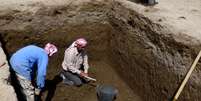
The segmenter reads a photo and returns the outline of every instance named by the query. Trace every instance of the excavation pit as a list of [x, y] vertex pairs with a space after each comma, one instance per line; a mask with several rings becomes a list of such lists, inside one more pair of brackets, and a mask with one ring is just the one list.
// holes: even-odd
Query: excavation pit
[[[47, 42], [51, 42], [57, 45], [60, 51], [54, 56], [49, 59], [49, 62], [47, 76], [47, 88], [42, 97], [43, 100], [50, 101], [97, 101], [95, 87], [87, 84], [80, 87], [75, 87], [67, 86], [57, 81], [57, 76], [60, 71], [65, 49], [77, 38], [84, 37], [88, 40], [87, 53], [88, 51], [90, 70], [89, 68], [90, 75], [98, 80], [96, 84], [110, 84], [115, 86], [119, 91], [117, 98], [117, 101], [158, 101], [171, 99], [196, 55], [198, 51], [196, 47], [200, 44], [189, 36], [183, 36], [176, 35], [164, 27], [153, 22], [141, 14], [134, 10], [129, 9], [117, 1], [111, 1], [103, 0], [90, 2], [78, 0], [73, 2], [67, 2], [59, 4], [46, 4], [38, 2], [29, 4], [19, 5], [19, 8], [2, 10], [0, 13], [0, 30], [1, 40], [9, 57], [17, 50], [29, 44], [34, 44], [43, 47]], [[197, 69], [193, 77], [194, 80], [191, 79], [180, 98], [181, 101], [186, 101], [199, 98], [200, 91], [194, 88], [200, 87], [200, 82], [198, 72], [201, 70]], [[193, 91], [198, 93], [189, 93]]]

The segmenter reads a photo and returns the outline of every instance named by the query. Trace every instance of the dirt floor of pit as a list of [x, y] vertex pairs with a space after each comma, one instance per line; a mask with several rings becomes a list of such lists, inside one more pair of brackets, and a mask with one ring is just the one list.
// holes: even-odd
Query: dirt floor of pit
[[90, 69], [89, 71], [91, 76], [97, 79], [97, 81], [96, 83], [92, 83], [86, 84], [80, 87], [69, 86], [65, 85], [61, 82], [59, 82], [57, 75], [59, 71], [59, 69], [55, 70], [55, 68], [50, 68], [48, 69], [48, 73], [52, 75], [46, 78], [50, 78], [47, 81], [47, 89], [44, 93], [41, 100], [46, 101], [90, 101], [97, 101], [96, 93], [96, 89], [95, 85], [100, 84], [106, 84], [115, 86], [118, 90], [118, 95], [116, 101], [142, 101], [138, 95], [134, 94], [134, 93], [130, 87], [122, 80], [116, 72], [112, 66], [113, 66], [107, 59], [103, 59], [101, 60], [89, 60], [90, 64]]

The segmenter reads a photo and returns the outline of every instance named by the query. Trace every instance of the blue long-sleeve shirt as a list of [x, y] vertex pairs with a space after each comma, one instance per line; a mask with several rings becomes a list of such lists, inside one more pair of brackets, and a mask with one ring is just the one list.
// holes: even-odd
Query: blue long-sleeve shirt
[[[29, 80], [35, 79], [33, 78], [34, 70], [37, 69], [37, 84], [38, 88], [43, 88], [45, 84], [46, 72], [48, 61], [48, 55], [45, 51], [45, 50], [39, 47], [33, 45], [29, 45], [19, 50], [11, 56], [10, 63], [12, 68], [15, 72]], [[35, 64], [37, 67], [38, 68], [34, 68]]]

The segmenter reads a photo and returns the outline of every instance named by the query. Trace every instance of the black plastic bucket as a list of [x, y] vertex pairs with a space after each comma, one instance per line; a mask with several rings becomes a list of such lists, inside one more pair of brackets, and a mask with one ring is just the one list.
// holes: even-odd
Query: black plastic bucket
[[147, 4], [148, 2], [148, 5], [153, 5], [158, 3], [158, 0], [148, 0]]
[[98, 85], [96, 89], [96, 90], [98, 101], [114, 101], [116, 98], [118, 91], [114, 86], [108, 85]]

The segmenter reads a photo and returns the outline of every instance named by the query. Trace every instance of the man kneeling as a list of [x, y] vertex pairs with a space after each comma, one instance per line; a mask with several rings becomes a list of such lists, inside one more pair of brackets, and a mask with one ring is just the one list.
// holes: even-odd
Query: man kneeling
[[81, 86], [85, 81], [86, 83], [86, 79], [82, 79], [87, 76], [88, 76], [88, 67], [89, 69], [88, 60], [88, 56], [84, 50], [85, 46], [86, 48], [87, 42], [84, 38], [80, 38], [75, 41], [65, 50], [65, 54], [64, 59], [62, 65], [63, 69], [60, 75], [63, 79], [63, 82], [68, 85], [70, 85]]

